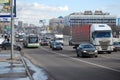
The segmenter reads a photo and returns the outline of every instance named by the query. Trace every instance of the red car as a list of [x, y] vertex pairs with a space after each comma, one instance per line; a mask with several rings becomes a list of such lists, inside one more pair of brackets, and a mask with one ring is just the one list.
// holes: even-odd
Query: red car
[[40, 42], [40, 44], [41, 46], [46, 45], [47, 45], [48, 47], [49, 43], [46, 39], [42, 39]]

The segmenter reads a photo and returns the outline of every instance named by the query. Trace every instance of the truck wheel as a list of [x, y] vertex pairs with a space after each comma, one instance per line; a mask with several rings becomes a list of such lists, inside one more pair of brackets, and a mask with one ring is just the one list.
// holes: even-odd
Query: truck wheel
[[77, 52], [77, 57], [81, 57], [80, 56]]
[[108, 52], [108, 54], [111, 54], [111, 52]]
[[97, 56], [99, 55], [95, 55], [95, 58], [99, 57]]

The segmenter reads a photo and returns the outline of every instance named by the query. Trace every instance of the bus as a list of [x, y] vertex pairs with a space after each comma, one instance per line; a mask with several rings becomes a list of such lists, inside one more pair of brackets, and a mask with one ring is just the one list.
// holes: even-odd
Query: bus
[[30, 36], [26, 36], [25, 40], [24, 38], [23, 46], [29, 48], [38, 48], [40, 46], [39, 43], [39, 36], [37, 35], [28, 35]]

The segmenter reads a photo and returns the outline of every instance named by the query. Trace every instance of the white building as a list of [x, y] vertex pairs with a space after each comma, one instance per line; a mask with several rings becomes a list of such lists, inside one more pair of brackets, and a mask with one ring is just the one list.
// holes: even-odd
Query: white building
[[66, 21], [64, 21], [66, 26], [67, 25], [69, 24], [70, 26], [70, 24], [72, 25], [87, 24], [100, 23], [109, 24], [107, 25], [112, 25], [113, 26], [114, 25], [115, 27], [116, 23], [116, 16], [111, 15], [108, 13], [104, 13], [101, 11], [95, 11], [94, 13], [91, 11], [86, 11], [83, 13], [73, 13], [67, 16], [66, 16], [64, 20]]
[[70, 27], [76, 25], [80, 26], [81, 25], [87, 24], [100, 23], [108, 24], [109, 25], [113, 28], [117, 27], [116, 26], [116, 16], [112, 15], [111, 15], [108, 13], [104, 13], [101, 11], [96, 11], [94, 12], [90, 11], [87, 11], [83, 12], [79, 12], [73, 13], [65, 17], [64, 18], [64, 27]]

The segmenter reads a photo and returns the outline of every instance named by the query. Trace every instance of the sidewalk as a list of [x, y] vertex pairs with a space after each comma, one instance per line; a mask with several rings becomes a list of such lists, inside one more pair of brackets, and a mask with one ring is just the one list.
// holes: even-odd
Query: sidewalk
[[[9, 50], [4, 50], [0, 51], [0, 80], [32, 80], [33, 77], [33, 80], [53, 80], [51, 79], [52, 78], [48, 79], [48, 75], [47, 74], [42, 68], [38, 67], [30, 62], [28, 59], [23, 57], [23, 56], [21, 56], [19, 51], [14, 51], [14, 59], [12, 60], [10, 59], [11, 51]], [[25, 62], [26, 62], [26, 66], [29, 68], [30, 72], [32, 78], [30, 79], [28, 75], [26, 74], [27, 72], [23, 63], [22, 62], [22, 58], [24, 58]]]
[[10, 57], [11, 53], [10, 55], [10, 50], [5, 50], [7, 51], [1, 51], [0, 54], [0, 80], [30, 80], [27, 74], [26, 73], [25, 67], [24, 66], [21, 60], [21, 57], [18, 51], [13, 52], [15, 53], [14, 56], [15, 56], [13, 61], [12, 59], [11, 61]]

